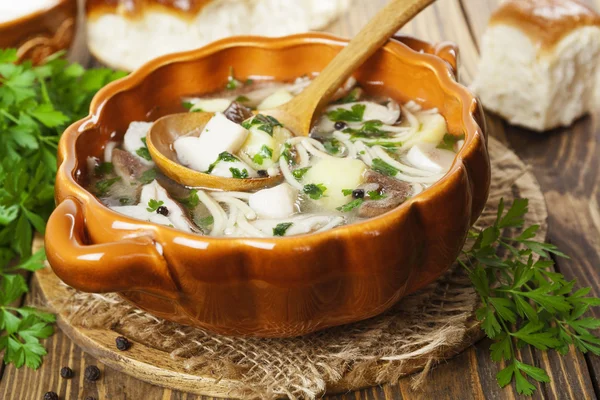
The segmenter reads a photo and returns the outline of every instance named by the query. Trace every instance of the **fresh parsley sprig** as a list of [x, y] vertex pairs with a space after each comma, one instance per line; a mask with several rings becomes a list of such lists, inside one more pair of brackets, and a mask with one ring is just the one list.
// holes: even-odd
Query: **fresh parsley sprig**
[[[583, 317], [590, 307], [600, 305], [600, 298], [586, 297], [591, 288], [574, 289], [575, 281], [567, 281], [564, 276], [554, 270], [551, 256], [567, 258], [555, 245], [534, 240], [540, 226], [536, 225], [524, 227], [524, 217], [528, 210], [528, 199], [516, 199], [508, 210], [504, 213], [504, 201], [500, 202], [496, 218], [492, 226], [469, 233], [474, 244], [458, 262], [466, 269], [483, 305], [475, 312], [487, 336], [495, 341], [490, 347], [492, 359], [497, 362], [505, 361], [507, 366], [497, 374], [498, 384], [503, 387], [514, 381], [519, 394], [530, 395], [536, 390], [530, 379], [540, 382], [549, 382], [550, 378], [544, 370], [518, 359], [517, 349], [529, 345], [543, 351], [553, 349], [563, 354], [567, 353], [571, 344], [584, 353], [589, 351], [600, 356], [600, 339], [590, 331], [600, 327], [600, 320], [592, 317]], [[521, 231], [516, 237], [505, 236], [505, 231], [512, 229]]]
[[25, 365], [36, 370], [41, 364], [42, 358], [46, 353], [46, 351], [39, 339], [44, 339], [53, 334], [54, 330], [52, 325], [55, 321], [54, 315], [29, 307], [19, 306], [18, 301], [28, 290], [27, 282], [22, 274], [16, 274], [17, 270], [35, 271], [44, 267], [45, 254], [43, 248], [17, 266], [4, 269], [0, 283], [0, 325], [2, 329], [2, 336], [0, 336], [0, 349], [4, 349], [4, 363], [14, 363], [17, 368]]
[[[47, 219], [54, 207], [53, 189], [57, 163], [56, 154], [60, 135], [69, 124], [87, 114], [91, 99], [98, 90], [109, 82], [124, 75], [108, 69], [86, 70], [78, 64], [70, 64], [59, 54], [52, 56], [41, 66], [34, 66], [29, 62], [17, 64], [16, 49], [0, 50], [0, 149], [0, 351], [4, 351], [4, 362], [13, 363], [18, 367], [25, 365], [35, 369], [39, 367], [46, 352], [40, 341], [53, 333], [54, 315], [33, 308], [20, 306], [19, 300], [28, 290], [26, 279], [19, 271], [34, 271], [43, 267], [45, 256], [43, 249], [31, 255], [32, 239], [35, 233], [44, 234]], [[21, 259], [20, 263], [14, 264], [14, 259]]]

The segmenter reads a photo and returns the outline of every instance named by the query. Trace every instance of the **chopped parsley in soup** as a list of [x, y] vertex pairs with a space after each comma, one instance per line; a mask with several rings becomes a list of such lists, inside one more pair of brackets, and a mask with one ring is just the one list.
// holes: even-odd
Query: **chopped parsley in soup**
[[424, 109], [413, 100], [401, 105], [392, 99], [369, 95], [352, 78], [339, 90], [331, 103], [318, 119], [309, 137], [296, 137], [277, 120], [260, 112], [288, 102], [311, 82], [309, 78], [298, 78], [294, 83], [260, 82], [240, 82], [231, 78], [222, 92], [206, 97], [183, 99], [183, 105], [191, 112], [202, 111], [215, 113], [198, 137], [187, 136], [179, 138], [172, 144], [180, 163], [189, 168], [217, 176], [240, 179], [280, 176], [282, 181], [275, 186], [252, 192], [218, 191], [186, 187], [169, 179], [156, 168], [146, 145], [146, 136], [152, 122], [131, 122], [121, 142], [108, 142], [102, 159], [88, 158], [90, 189], [102, 202], [115, 211], [133, 218], [203, 235], [226, 237], [259, 237], [288, 236], [318, 232], [381, 215], [395, 208], [436, 182], [449, 170], [457, 152], [464, 142], [463, 138], [449, 134], [445, 120], [436, 109]]

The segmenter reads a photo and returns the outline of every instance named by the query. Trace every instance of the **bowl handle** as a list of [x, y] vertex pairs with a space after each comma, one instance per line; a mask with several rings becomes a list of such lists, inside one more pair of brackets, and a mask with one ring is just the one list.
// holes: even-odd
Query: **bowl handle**
[[79, 290], [87, 292], [113, 292], [137, 290], [174, 300], [178, 291], [170, 275], [166, 260], [158, 252], [153, 239], [147, 235], [124, 239], [113, 243], [87, 245], [84, 224], [84, 217], [81, 204], [72, 198], [66, 198], [53, 212], [48, 222], [45, 237], [46, 252], [48, 260], [56, 275], [69, 285]]

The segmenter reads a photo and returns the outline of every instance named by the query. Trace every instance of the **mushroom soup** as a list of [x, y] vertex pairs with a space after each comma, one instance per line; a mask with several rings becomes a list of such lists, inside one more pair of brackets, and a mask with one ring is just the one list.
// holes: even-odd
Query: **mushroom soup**
[[280, 177], [280, 184], [252, 192], [235, 192], [186, 187], [167, 178], [155, 167], [146, 145], [146, 136], [152, 122], [131, 122], [121, 142], [108, 142], [102, 159], [88, 158], [89, 189], [106, 205], [115, 211], [134, 218], [204, 235], [227, 237], [259, 237], [288, 236], [318, 232], [378, 216], [392, 210], [438, 181], [450, 168], [464, 139], [448, 133], [446, 121], [436, 109], [424, 109], [413, 100], [401, 105], [393, 99], [369, 95], [351, 78], [336, 94], [333, 100], [318, 119], [309, 137], [296, 137], [275, 119], [260, 113], [285, 103], [303, 90], [310, 82], [310, 78], [299, 78], [291, 83], [263, 82], [240, 82], [231, 77], [225, 90], [210, 96], [183, 99], [183, 104], [190, 112], [201, 111], [216, 113], [197, 137], [179, 137], [173, 146], [180, 163], [188, 168], [218, 176], [241, 179], [274, 176]]

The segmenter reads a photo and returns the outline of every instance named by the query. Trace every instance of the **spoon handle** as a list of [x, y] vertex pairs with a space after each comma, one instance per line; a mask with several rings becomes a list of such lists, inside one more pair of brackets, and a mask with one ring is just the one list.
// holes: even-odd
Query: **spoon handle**
[[284, 106], [295, 114], [304, 116], [304, 121], [311, 121], [314, 112], [327, 104], [334, 93], [358, 67], [362, 64], [405, 24], [435, 0], [390, 0], [387, 5], [376, 14], [349, 43], [327, 66], [302, 93]]

